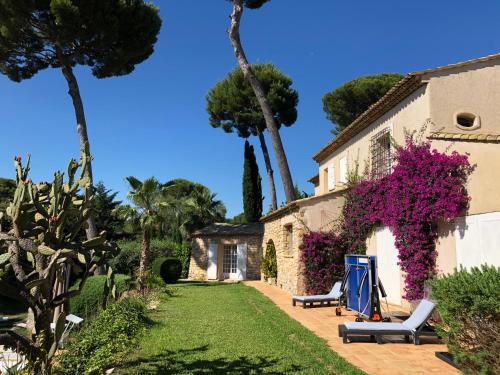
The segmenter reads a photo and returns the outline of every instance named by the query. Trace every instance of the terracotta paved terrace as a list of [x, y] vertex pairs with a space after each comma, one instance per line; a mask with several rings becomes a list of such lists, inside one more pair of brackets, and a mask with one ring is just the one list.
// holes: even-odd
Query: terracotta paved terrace
[[336, 316], [334, 304], [330, 307], [308, 308], [304, 309], [300, 306], [292, 307], [291, 294], [280, 289], [260, 281], [245, 281], [246, 285], [253, 287], [269, 298], [280, 308], [291, 317], [299, 322], [318, 336], [326, 340], [330, 348], [351, 363], [369, 374], [438, 374], [442, 375], [453, 374], [459, 374], [458, 370], [435, 357], [435, 351], [447, 351], [446, 346], [436, 339], [423, 337], [421, 345], [416, 345], [397, 340], [384, 340], [391, 341], [380, 344], [365, 342], [354, 342], [346, 344], [342, 344], [342, 338], [338, 336], [338, 325], [347, 320], [355, 321], [355, 313], [342, 309], [342, 316]]

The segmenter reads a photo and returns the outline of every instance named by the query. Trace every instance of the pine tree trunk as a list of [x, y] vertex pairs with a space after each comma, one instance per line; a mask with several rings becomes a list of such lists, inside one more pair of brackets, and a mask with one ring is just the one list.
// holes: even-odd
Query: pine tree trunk
[[269, 132], [278, 163], [286, 197], [287, 202], [295, 201], [295, 191], [289, 167], [284, 149], [276, 122], [274, 118], [271, 106], [266, 96], [265, 91], [261, 83], [253, 72], [247, 59], [241, 43], [239, 31], [240, 22], [243, 11], [243, 0], [233, 0], [233, 10], [231, 14], [231, 25], [229, 31], [229, 38], [233, 47], [238, 63], [245, 77], [252, 87], [255, 94], [262, 109], [267, 128]]
[[[56, 46], [56, 51], [61, 64], [62, 73], [67, 82], [69, 90], [68, 93], [72, 99], [77, 123], [77, 132], [79, 137], [80, 155], [84, 155], [86, 147], [90, 148], [90, 145], [88, 137], [86, 120], [83, 103], [80, 93], [79, 86], [71, 65], [64, 63], [64, 58], [60, 49]], [[88, 227], [85, 229], [87, 239], [96, 238], [98, 234], [93, 213], [91, 212], [87, 220]], [[93, 189], [93, 177], [91, 160], [88, 160], [87, 167], [84, 172], [84, 176], [89, 178], [91, 189], [86, 189], [85, 192], [86, 199], [89, 200]], [[100, 275], [104, 274], [104, 267], [98, 267], [95, 274]]]
[[257, 131], [262, 151], [264, 158], [266, 169], [268, 177], [271, 200], [271, 211], [277, 210], [277, 199], [276, 190], [273, 172], [270, 158], [268, 150], [263, 132], [258, 129]]
[[[72, 98], [77, 124], [77, 132], [79, 137], [80, 149], [81, 156], [85, 153], [85, 149], [89, 144], [86, 121], [83, 103], [80, 93], [79, 87], [71, 66], [62, 64], [62, 72], [68, 84], [69, 89], [68, 93]], [[88, 219], [88, 227], [86, 231], [87, 240], [98, 235], [93, 215], [91, 214]], [[84, 176], [89, 178], [91, 186], [93, 186], [93, 178], [91, 160], [89, 160], [85, 172]], [[92, 189], [89, 189], [85, 192], [87, 200], [92, 194]]]
[[143, 228], [143, 238], [141, 246], [140, 262], [139, 269], [139, 282], [141, 291], [145, 289], [146, 274], [146, 270], [148, 263], [148, 257], [150, 249], [151, 234], [149, 228]]

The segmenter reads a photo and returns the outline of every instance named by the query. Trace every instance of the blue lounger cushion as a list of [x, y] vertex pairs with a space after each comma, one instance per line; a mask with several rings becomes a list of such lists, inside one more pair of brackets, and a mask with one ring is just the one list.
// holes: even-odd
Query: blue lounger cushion
[[324, 295], [320, 295], [300, 296], [293, 296], [294, 301], [305, 302], [325, 301], [338, 300], [342, 295], [342, 293], [340, 289], [341, 287], [341, 282], [336, 282], [329, 293]]
[[408, 319], [401, 323], [389, 323], [383, 322], [379, 323], [369, 322], [355, 322], [345, 321], [344, 326], [350, 331], [392, 331], [408, 331], [409, 333], [413, 332], [426, 323], [435, 307], [434, 303], [425, 299], [420, 302], [418, 306]]
[[386, 331], [409, 331], [409, 329], [401, 323], [379, 322], [381, 323], [373, 322], [352, 322], [348, 321], [343, 324], [350, 331], [354, 331], [358, 330], [362, 331], [366, 330], [370, 330], [377, 331], [375, 330]]

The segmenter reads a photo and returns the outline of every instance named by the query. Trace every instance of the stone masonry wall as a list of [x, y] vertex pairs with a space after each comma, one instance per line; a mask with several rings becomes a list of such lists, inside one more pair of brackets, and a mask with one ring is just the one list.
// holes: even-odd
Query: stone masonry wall
[[[269, 240], [273, 240], [276, 250], [277, 263], [278, 267], [277, 286], [293, 294], [304, 294], [304, 286], [302, 272], [302, 267], [300, 261], [300, 252], [299, 247], [302, 241], [304, 231], [304, 227], [301, 222], [300, 213], [297, 211], [281, 215], [277, 218], [264, 223], [264, 236], [262, 246], [264, 250]], [[289, 245], [287, 229], [290, 225], [293, 230], [293, 244]]]

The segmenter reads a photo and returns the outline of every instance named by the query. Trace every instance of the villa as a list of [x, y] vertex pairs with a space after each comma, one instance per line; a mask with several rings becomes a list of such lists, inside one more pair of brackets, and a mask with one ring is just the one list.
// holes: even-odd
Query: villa
[[[432, 140], [432, 147], [440, 151], [468, 153], [471, 162], [476, 168], [466, 187], [471, 198], [469, 210], [452, 224], [440, 224], [440, 236], [436, 248], [438, 253], [437, 266], [439, 272], [448, 273], [458, 266], [472, 267], [485, 263], [500, 265], [500, 253], [497, 245], [500, 241], [500, 149], [500, 62], [500, 53], [464, 62], [408, 74], [380, 99], [312, 157], [318, 165], [318, 173], [308, 181], [314, 184], [315, 192], [313, 197], [292, 202], [262, 218], [264, 229], [262, 248], [272, 239], [276, 248], [278, 269], [277, 286], [289, 292], [300, 295], [305, 292], [299, 253], [303, 233], [308, 230], [319, 231], [330, 230], [334, 221], [339, 217], [343, 204], [348, 174], [358, 166], [360, 171], [368, 167], [373, 175], [380, 177], [391, 172], [393, 149], [391, 138], [398, 144], [403, 144], [406, 132], [423, 131], [423, 137]], [[367, 239], [367, 254], [377, 255], [379, 275], [387, 291], [389, 304], [404, 306], [403, 296], [403, 275], [398, 265], [397, 252], [391, 230], [386, 227], [380, 227]]]

